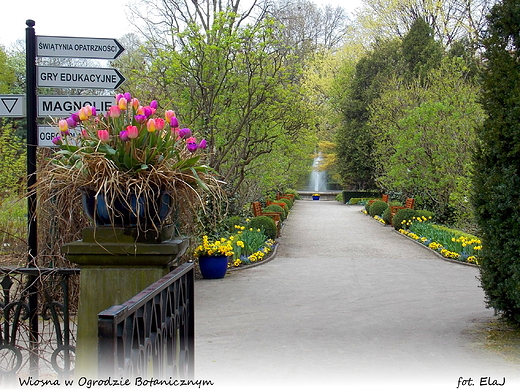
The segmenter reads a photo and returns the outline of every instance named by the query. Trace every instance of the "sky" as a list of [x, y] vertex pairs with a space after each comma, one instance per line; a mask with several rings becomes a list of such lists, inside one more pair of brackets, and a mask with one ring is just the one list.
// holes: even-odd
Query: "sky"
[[[84, 2], [69, 0], [2, 0], [2, 19], [0, 23], [0, 43], [7, 49], [19, 39], [25, 40], [26, 20], [31, 19], [35, 21], [35, 30], [37, 35], [83, 37], [110, 38], [119, 38], [132, 31], [132, 27], [127, 20], [125, 12], [126, 4], [131, 0], [91, 0]], [[343, 7], [350, 13], [361, 4], [363, 0], [313, 0], [319, 6], [327, 4]]]

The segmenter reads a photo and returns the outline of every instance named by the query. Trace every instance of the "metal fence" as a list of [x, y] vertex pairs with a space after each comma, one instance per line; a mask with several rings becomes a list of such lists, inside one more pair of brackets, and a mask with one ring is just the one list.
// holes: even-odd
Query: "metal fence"
[[114, 306], [98, 314], [99, 356], [98, 374], [100, 378], [112, 377], [169, 379], [173, 378], [192, 379], [194, 374], [194, 263], [187, 263], [177, 267], [171, 272], [123, 304]]
[[61, 379], [69, 379], [73, 374], [75, 345], [73, 323], [70, 317], [70, 293], [71, 279], [80, 273], [80, 269], [28, 268], [13, 268], [1, 267], [0, 273], [0, 384], [12, 383], [20, 375], [31, 376], [37, 379], [44, 370], [46, 375], [52, 375]]

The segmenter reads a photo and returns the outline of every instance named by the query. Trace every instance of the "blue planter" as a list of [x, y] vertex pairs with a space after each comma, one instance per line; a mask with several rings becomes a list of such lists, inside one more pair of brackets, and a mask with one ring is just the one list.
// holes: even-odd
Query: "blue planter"
[[96, 192], [88, 189], [82, 189], [82, 198], [83, 208], [89, 218], [98, 226], [110, 226], [131, 227], [139, 225], [142, 228], [147, 229], [153, 226], [159, 226], [164, 219], [172, 212], [173, 200], [170, 194], [164, 191], [157, 191], [147, 196], [137, 196], [134, 194], [129, 194], [127, 199], [122, 199], [117, 196], [110, 206], [102, 193], [95, 196]]
[[319, 200], [320, 198], [320, 196], [313, 196], [313, 198], [312, 196], [313, 200]]
[[199, 265], [201, 273], [204, 279], [219, 279], [224, 277], [226, 273], [228, 266], [228, 256], [199, 256]]

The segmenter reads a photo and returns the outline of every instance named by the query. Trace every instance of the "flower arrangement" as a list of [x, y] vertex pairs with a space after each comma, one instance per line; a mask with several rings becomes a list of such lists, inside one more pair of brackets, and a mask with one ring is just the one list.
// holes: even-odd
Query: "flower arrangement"
[[[83, 189], [88, 189], [95, 194], [96, 200], [101, 195], [106, 199], [108, 211], [112, 212], [115, 202], [131, 203], [130, 196], [138, 199], [136, 207], [140, 208], [140, 199], [154, 198], [158, 191], [167, 192], [175, 203], [183, 202], [192, 205], [198, 200], [200, 205], [203, 204], [199, 189], [210, 192], [218, 188], [218, 183], [209, 167], [204, 164], [202, 151], [206, 149], [207, 143], [203, 138], [199, 142], [190, 129], [181, 127], [179, 120], [174, 111], [168, 109], [159, 116], [159, 104], [155, 100], [146, 105], [142, 105], [139, 100], [128, 93], [116, 95], [116, 104], [110, 107], [106, 113], [99, 113], [95, 107], [85, 106], [69, 117], [58, 121], [59, 135], [52, 140], [60, 149], [47, 162], [36, 186], [43, 197], [57, 201], [70, 197]], [[44, 186], [48, 189], [47, 193], [41, 190]], [[153, 225], [155, 230], [161, 227]], [[137, 218], [142, 214], [137, 211]]]
[[229, 257], [233, 255], [233, 242], [231, 239], [223, 238], [213, 241], [212, 242], [206, 234], [202, 239], [202, 243], [196, 248], [194, 252], [194, 256], [198, 257], [203, 256], [224, 256]]
[[233, 249], [234, 253], [232, 265], [237, 268], [242, 265], [246, 265], [263, 260], [266, 255], [270, 252], [273, 245], [274, 245], [274, 241], [267, 238], [267, 237], [261, 229], [246, 228], [245, 226], [235, 224], [236, 234], [229, 239], [233, 242]]

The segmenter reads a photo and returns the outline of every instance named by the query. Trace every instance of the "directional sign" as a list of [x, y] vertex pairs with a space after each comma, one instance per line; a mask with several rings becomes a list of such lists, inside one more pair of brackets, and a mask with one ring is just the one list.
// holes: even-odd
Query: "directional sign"
[[25, 99], [24, 95], [17, 95], [13, 94], [11, 95], [0, 95], [0, 117], [25, 117]]
[[37, 56], [44, 57], [84, 58], [113, 60], [118, 57], [124, 50], [120, 43], [115, 39], [103, 38], [65, 37], [55, 36], [36, 36], [37, 44]]
[[38, 96], [38, 117], [64, 117], [76, 112], [81, 108], [87, 105], [95, 107], [99, 112], [107, 112], [111, 106], [115, 104], [115, 96], [84, 96], [79, 95], [75, 96]]
[[[58, 147], [52, 141], [54, 137], [58, 136], [59, 131], [57, 127], [50, 126], [44, 125], [38, 125], [38, 147]], [[70, 135], [75, 136], [74, 130], [70, 130]]]
[[37, 69], [37, 86], [42, 87], [73, 88], [113, 89], [121, 85], [125, 80], [121, 73], [112, 68], [96, 68], [74, 67], [63, 67], [39, 66]]

